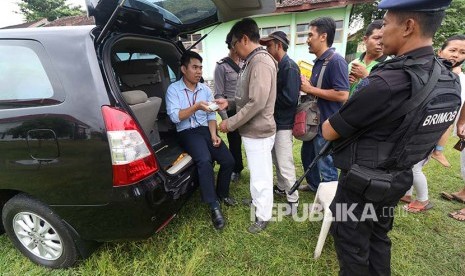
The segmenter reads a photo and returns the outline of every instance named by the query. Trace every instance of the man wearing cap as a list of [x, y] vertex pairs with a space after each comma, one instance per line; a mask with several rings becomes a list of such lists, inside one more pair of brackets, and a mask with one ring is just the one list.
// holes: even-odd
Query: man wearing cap
[[[307, 94], [301, 100], [311, 96], [317, 97], [317, 102], [320, 113], [320, 120], [319, 131], [313, 140], [302, 142], [301, 154], [302, 164], [305, 171], [326, 142], [321, 134], [321, 123], [337, 111], [348, 98], [349, 94], [348, 65], [344, 58], [336, 52], [332, 45], [334, 40], [336, 27], [335, 21], [329, 17], [320, 17], [310, 22], [307, 43], [309, 47], [309, 52], [315, 55], [314, 65], [310, 81], [302, 76], [301, 91]], [[316, 192], [321, 182], [337, 181], [338, 173], [330, 154], [319, 159], [317, 163], [306, 176], [307, 184], [300, 185], [299, 190]]]
[[[334, 141], [334, 164], [341, 170], [336, 194], [330, 208], [335, 218], [331, 228], [340, 267], [340, 275], [391, 275], [390, 260], [391, 242], [387, 234], [393, 226], [393, 211], [399, 200], [412, 185], [412, 164], [417, 159], [428, 154], [441, 134], [433, 136], [431, 131], [420, 132], [426, 124], [408, 124], [417, 118], [422, 121], [428, 113], [418, 116], [425, 106], [418, 98], [428, 87], [429, 93], [438, 99], [442, 96], [454, 94], [452, 98], [442, 98], [441, 105], [456, 109], [460, 106], [459, 85], [446, 67], [435, 61], [432, 45], [433, 36], [440, 25], [445, 14], [444, 10], [452, 1], [422, 0], [382, 0], [379, 4], [379, 8], [388, 10], [384, 16], [384, 26], [382, 30], [384, 54], [397, 56], [378, 65], [359, 85], [356, 92], [344, 105], [341, 109], [322, 124], [322, 132], [325, 139]], [[397, 110], [404, 110], [404, 102], [415, 103], [408, 113]], [[405, 152], [400, 156], [409, 162], [398, 159], [393, 162], [389, 162], [399, 152]], [[427, 148], [417, 147], [415, 143], [429, 143]], [[433, 127], [447, 128], [450, 122]], [[438, 73], [442, 80], [438, 90], [437, 79]], [[349, 143], [343, 148], [345, 138]], [[417, 78], [412, 72], [419, 73]], [[413, 151], [406, 150], [409, 146]]]
[[293, 156], [293, 140], [292, 131], [294, 120], [294, 116], [298, 102], [301, 81], [300, 80], [300, 70], [298, 66], [287, 54], [287, 50], [289, 46], [289, 41], [285, 33], [281, 31], [277, 31], [272, 33], [267, 37], [260, 39], [260, 44], [266, 46], [267, 51], [278, 61], [277, 88], [277, 93], [274, 112], [274, 116], [277, 130], [273, 150], [273, 162], [276, 168], [277, 184], [274, 188], [274, 193], [283, 196], [287, 196], [288, 206], [285, 213], [289, 215], [296, 213], [299, 199], [298, 191], [289, 196], [287, 193], [295, 182], [296, 178], [295, 168]]
[[[228, 56], [218, 61], [214, 73], [214, 87], [215, 99], [222, 98], [227, 99], [231, 99], [231, 104], [229, 105], [227, 110], [223, 110], [218, 112], [223, 120], [236, 114], [235, 95], [237, 80], [240, 69], [243, 63], [231, 46], [232, 34], [228, 32], [226, 39], [226, 43], [229, 51]], [[231, 181], [238, 182], [240, 178], [243, 167], [241, 143], [241, 137], [238, 131], [236, 130], [227, 133], [227, 137], [229, 144], [229, 149], [234, 159], [235, 163], [234, 169], [231, 177]]]

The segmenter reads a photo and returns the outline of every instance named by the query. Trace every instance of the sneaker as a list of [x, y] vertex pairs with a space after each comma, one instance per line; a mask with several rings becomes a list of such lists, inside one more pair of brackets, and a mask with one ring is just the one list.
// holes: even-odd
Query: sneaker
[[277, 195], [282, 196], [286, 196], [286, 194], [285, 190], [280, 189], [277, 185], [274, 185], [273, 190], [273, 192]]
[[298, 188], [299, 191], [303, 191], [316, 192], [316, 189], [307, 184], [301, 184]]
[[283, 214], [286, 216], [292, 216], [297, 214], [297, 209], [299, 204], [298, 200], [297, 202], [287, 202], [288, 206], [288, 208], [286, 208], [286, 212]]
[[256, 234], [262, 231], [267, 227], [268, 223], [268, 221], [263, 221], [257, 220], [249, 226], [247, 230], [249, 233]]
[[241, 177], [241, 173], [239, 172], [233, 172], [231, 175], [231, 182], [235, 182], [235, 183], [239, 182], [239, 181]]

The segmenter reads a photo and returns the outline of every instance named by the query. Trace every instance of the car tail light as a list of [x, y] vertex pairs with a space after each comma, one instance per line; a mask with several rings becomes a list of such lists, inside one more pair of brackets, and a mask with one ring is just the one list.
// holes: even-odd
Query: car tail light
[[129, 185], [139, 181], [159, 170], [152, 149], [134, 120], [129, 114], [119, 109], [107, 106], [103, 106], [102, 111], [107, 133], [111, 154], [113, 170], [113, 186], [120, 186]]

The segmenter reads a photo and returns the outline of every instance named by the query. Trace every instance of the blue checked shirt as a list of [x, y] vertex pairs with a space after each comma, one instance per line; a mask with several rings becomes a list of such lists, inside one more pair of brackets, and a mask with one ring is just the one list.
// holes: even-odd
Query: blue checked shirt
[[197, 111], [187, 119], [181, 121], [179, 118], [179, 111], [188, 108], [197, 102], [202, 101], [210, 102], [213, 101], [213, 95], [209, 87], [202, 83], [198, 83], [194, 91], [187, 88], [182, 78], [180, 80], [171, 84], [168, 88], [166, 96], [166, 102], [167, 112], [172, 122], [176, 124], [177, 132], [201, 126], [208, 126], [208, 121], [215, 120], [216, 122], [216, 112], [208, 112], [201, 110]]

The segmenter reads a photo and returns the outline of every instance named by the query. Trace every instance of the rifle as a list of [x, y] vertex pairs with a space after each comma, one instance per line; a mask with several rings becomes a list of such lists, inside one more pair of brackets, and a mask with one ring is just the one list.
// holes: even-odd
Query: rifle
[[288, 194], [290, 195], [294, 193], [297, 189], [305, 177], [316, 164], [318, 160], [322, 157], [327, 155], [331, 153], [332, 149], [331, 145], [333, 141], [326, 141], [326, 142], [307, 168], [304, 173], [295, 183], [289, 191]]

